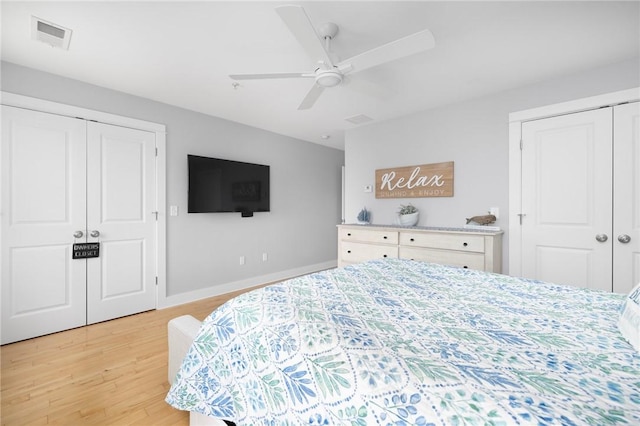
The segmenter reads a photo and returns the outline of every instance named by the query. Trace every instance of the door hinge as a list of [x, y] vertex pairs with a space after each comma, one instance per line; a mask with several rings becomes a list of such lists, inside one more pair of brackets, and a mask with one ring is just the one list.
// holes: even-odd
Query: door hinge
[[158, 278], [156, 275], [155, 280], [155, 284], [157, 287], [158, 283]]
[[156, 146], [155, 151], [155, 155], [157, 158], [158, 154], [158, 149]]
[[523, 139], [520, 139], [520, 150], [523, 150]]

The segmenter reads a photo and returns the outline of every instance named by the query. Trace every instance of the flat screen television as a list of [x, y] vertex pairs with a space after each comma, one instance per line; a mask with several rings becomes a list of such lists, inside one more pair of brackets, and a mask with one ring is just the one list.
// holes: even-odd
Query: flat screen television
[[244, 218], [252, 216], [254, 212], [270, 212], [270, 166], [264, 165], [192, 155], [188, 155], [188, 213], [228, 212], [240, 212]]

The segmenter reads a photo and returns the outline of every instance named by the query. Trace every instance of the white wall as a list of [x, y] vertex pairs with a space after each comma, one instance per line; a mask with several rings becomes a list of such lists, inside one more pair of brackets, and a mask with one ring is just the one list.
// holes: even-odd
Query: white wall
[[[410, 202], [421, 210], [419, 226], [436, 226], [459, 227], [466, 223], [465, 218], [488, 213], [490, 207], [500, 207], [500, 217], [496, 224], [506, 231], [509, 225], [508, 198], [508, 113], [516, 111], [640, 86], [640, 60], [636, 58], [625, 62], [477, 99], [358, 128], [347, 132], [345, 150], [345, 197], [346, 223], [355, 222], [359, 209], [366, 207], [372, 211], [372, 223], [377, 224], [393, 224], [398, 206]], [[375, 193], [364, 193], [364, 185], [375, 185], [375, 169], [435, 163], [454, 160], [454, 197], [443, 198], [375, 199]], [[508, 233], [505, 232], [503, 248], [503, 272], [508, 273]]]
[[[180, 214], [176, 217], [167, 216], [167, 305], [184, 302], [327, 267], [335, 266], [337, 257], [337, 237], [336, 226], [341, 220], [341, 168], [344, 163], [344, 152], [168, 105], [8, 63], [1, 62], [0, 90], [167, 125], [167, 167], [167, 206], [178, 205]], [[271, 212], [257, 213], [251, 218], [241, 218], [239, 213], [187, 214], [187, 153], [271, 165]], [[246, 265], [239, 265], [239, 256], [246, 256]], [[268, 261], [262, 262], [262, 253], [268, 253]]]

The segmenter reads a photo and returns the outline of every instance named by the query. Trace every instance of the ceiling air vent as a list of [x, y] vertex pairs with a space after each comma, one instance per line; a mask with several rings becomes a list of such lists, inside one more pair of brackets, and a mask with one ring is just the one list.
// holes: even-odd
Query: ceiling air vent
[[361, 124], [372, 121], [374, 120], [370, 117], [363, 114], [360, 114], [345, 118], [345, 120], [354, 124]]
[[32, 28], [31, 32], [33, 40], [41, 41], [54, 47], [58, 47], [68, 51], [72, 31], [71, 30], [36, 17], [32, 15]]

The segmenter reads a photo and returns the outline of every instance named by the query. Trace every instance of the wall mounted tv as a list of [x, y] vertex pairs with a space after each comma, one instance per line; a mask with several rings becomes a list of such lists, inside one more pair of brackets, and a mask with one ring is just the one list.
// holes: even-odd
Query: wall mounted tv
[[224, 212], [240, 212], [243, 217], [250, 217], [255, 212], [270, 212], [270, 169], [269, 165], [264, 165], [191, 155], [188, 155], [188, 213]]

